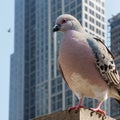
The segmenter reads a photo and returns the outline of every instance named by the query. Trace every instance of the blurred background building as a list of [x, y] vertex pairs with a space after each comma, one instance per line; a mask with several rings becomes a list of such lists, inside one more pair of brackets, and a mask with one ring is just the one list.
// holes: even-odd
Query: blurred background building
[[[14, 52], [11, 56], [10, 74], [10, 89], [9, 106], [9, 120], [25, 120], [23, 119], [24, 111], [25, 98], [24, 89], [26, 79], [25, 78], [25, 31], [25, 26], [24, 28], [25, 23], [24, 19], [25, 13], [24, 0], [19, 0], [15, 1], [15, 36], [14, 43], [15, 41], [14, 48]], [[28, 49], [27, 47], [26, 49]]]
[[[110, 28], [110, 34], [111, 46], [111, 50], [115, 58], [115, 60], [116, 66], [119, 72], [120, 75], [120, 13], [114, 16], [110, 19], [109, 18]], [[117, 118], [115, 119], [120, 119], [120, 104], [115, 101], [116, 100], [111, 99], [111, 116]]]
[[[105, 11], [104, 0], [15, 0], [15, 39], [14, 52], [11, 56], [11, 64], [10, 87], [10, 103], [9, 116], [9, 120], [28, 120], [33, 118], [39, 116], [68, 108], [68, 107], [77, 103], [77, 99], [64, 82], [61, 77], [57, 63], [57, 59], [59, 47], [61, 40], [61, 33], [53, 34], [52, 29], [55, 23], [56, 18], [63, 13], [67, 13], [72, 15], [76, 17], [80, 22], [86, 31], [91, 34], [105, 41]], [[90, 107], [96, 106], [96, 100], [89, 99], [85, 99], [84, 104], [85, 106]], [[107, 114], [110, 114], [110, 106], [109, 104], [110, 100], [109, 100], [102, 105], [103, 109], [106, 110]]]

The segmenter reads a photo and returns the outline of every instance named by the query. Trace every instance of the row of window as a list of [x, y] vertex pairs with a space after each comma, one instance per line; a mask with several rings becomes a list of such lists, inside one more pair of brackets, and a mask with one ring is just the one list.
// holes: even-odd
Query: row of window
[[[90, 16], [88, 20], [88, 16], [89, 15], [85, 14], [85, 19], [90, 21], [91, 23], [95, 23], [95, 19], [94, 18]], [[103, 28], [101, 29], [105, 29], [105, 28], [104, 24], [103, 24], [97, 20], [96, 19], [96, 24], [97, 26]]]
[[120, 25], [120, 19], [117, 19], [112, 22], [111, 23], [111, 27], [113, 30], [116, 26]]
[[97, 28], [95, 29], [96, 28], [92, 25], [90, 23], [88, 27], [88, 23], [86, 21], [85, 23], [85, 27], [91, 29], [89, 30], [95, 31], [96, 29], [96, 33], [103, 36], [104, 38], [105, 34], [105, 33], [101, 31], [101, 30]]
[[[89, 5], [94, 8], [94, 6], [95, 6], [93, 2], [89, 0], [86, 0], [85, 1], [85, 3], [89, 4]], [[102, 7], [104, 7], [104, 2], [100, 0], [96, 0], [97, 3], [101, 4]], [[87, 2], [89, 1], [89, 3]]]
[[62, 93], [61, 93], [57, 95], [52, 97], [51, 101], [52, 111], [54, 111], [62, 109]]
[[[89, 9], [89, 13], [94, 16], [100, 20], [102, 20], [104, 23], [104, 17], [99, 14], [94, 12], [94, 10], [90, 9]], [[87, 11], [88, 13], [88, 8], [89, 7], [85, 6], [85, 11]], [[85, 15], [85, 16], [87, 20], [87, 15]]]

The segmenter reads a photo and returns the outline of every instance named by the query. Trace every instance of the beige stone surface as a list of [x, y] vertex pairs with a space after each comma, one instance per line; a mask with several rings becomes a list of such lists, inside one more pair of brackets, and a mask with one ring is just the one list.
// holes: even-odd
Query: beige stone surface
[[116, 120], [108, 116], [104, 116], [100, 114], [87, 109], [80, 109], [80, 114], [79, 112], [80, 116], [79, 114], [79, 120]]
[[80, 111], [76, 113], [77, 112], [73, 111], [68, 112], [68, 110], [56, 112], [56, 113], [49, 114], [44, 116], [33, 119], [34, 120], [116, 120], [108, 116], [104, 116], [100, 114], [87, 109], [80, 109]]

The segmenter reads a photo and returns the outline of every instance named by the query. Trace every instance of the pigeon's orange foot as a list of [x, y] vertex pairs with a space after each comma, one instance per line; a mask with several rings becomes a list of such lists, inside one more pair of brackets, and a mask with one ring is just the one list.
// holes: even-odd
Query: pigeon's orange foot
[[75, 110], [75, 112], [79, 112], [77, 111], [81, 108], [85, 108], [84, 109], [86, 108], [80, 104], [82, 104], [82, 99], [84, 98], [81, 98], [76, 106], [72, 107], [69, 107], [68, 111], [70, 112], [71, 110]]
[[99, 113], [103, 115], [107, 115], [106, 114], [103, 110], [96, 108], [91, 108], [89, 109], [95, 112]]
[[68, 109], [69, 113], [71, 110], [75, 110], [77, 112], [80, 108], [84, 108], [85, 110], [85, 107], [83, 106], [76, 106], [72, 107], [69, 107]]

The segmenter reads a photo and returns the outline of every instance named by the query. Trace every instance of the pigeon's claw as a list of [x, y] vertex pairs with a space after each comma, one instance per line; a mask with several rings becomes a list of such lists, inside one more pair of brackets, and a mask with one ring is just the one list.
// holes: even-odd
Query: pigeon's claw
[[71, 110], [75, 110], [77, 113], [80, 108], [86, 108], [80, 104], [82, 104], [82, 102], [83, 98], [81, 98], [76, 106], [72, 107], [71, 106], [68, 110], [70, 113]]
[[74, 107], [69, 107], [68, 109], [69, 113], [71, 110], [75, 110], [76, 109], [75, 105]]
[[85, 107], [83, 106], [79, 106], [77, 105], [73, 107], [69, 107], [68, 109], [69, 113], [71, 110], [75, 110], [77, 113], [80, 108], [84, 108], [85, 110]]
[[89, 109], [95, 112], [99, 113], [105, 116], [106, 114], [104, 111], [99, 108], [91, 108]]
[[98, 104], [96, 108], [91, 108], [89, 109], [95, 112], [99, 113], [103, 115], [106, 115], [106, 113], [102, 110], [100, 108], [102, 104], [102, 102], [98, 102]]

